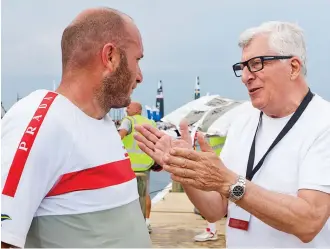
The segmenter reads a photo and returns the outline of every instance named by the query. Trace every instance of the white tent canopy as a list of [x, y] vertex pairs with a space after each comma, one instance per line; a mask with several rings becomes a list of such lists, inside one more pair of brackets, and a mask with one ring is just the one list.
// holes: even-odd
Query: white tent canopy
[[229, 128], [232, 122], [239, 116], [244, 113], [245, 113], [247, 108], [250, 109], [251, 107], [251, 102], [245, 101], [247, 102], [244, 102], [239, 105], [234, 106], [233, 108], [227, 111], [227, 112], [220, 116], [211, 123], [204, 132], [209, 135], [211, 135], [226, 136]]
[[173, 125], [178, 128], [180, 122], [185, 118], [193, 131], [191, 132], [194, 134], [196, 130], [198, 130], [206, 134], [210, 135], [214, 135], [225, 136], [230, 124], [234, 118], [241, 114], [249, 103], [242, 105], [243, 102], [221, 97], [222, 96], [216, 95], [211, 95], [207, 96], [204, 96], [196, 100], [190, 102], [177, 109], [164, 117], [163, 117], [162, 121]]

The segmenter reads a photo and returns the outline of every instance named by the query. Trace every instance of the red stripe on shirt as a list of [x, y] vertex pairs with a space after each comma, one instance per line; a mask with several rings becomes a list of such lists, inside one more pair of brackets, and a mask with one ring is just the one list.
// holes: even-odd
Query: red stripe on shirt
[[129, 159], [125, 159], [123, 160], [114, 162], [75, 172], [68, 173], [63, 175], [59, 181], [47, 195], [46, 197], [59, 195], [77, 191], [90, 190], [103, 188], [112, 186], [124, 183], [130, 181], [136, 177], [132, 169], [131, 164]]
[[51, 105], [58, 94], [53, 92], [48, 92], [41, 102], [23, 135], [17, 149], [5, 183], [2, 194], [7, 196], [14, 197], [16, 193], [26, 162], [32, 147], [35, 140], [46, 115]]

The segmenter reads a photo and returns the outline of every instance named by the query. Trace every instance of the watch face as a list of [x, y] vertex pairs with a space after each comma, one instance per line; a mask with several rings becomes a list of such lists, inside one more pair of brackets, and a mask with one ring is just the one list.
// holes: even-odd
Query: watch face
[[234, 190], [232, 191], [234, 196], [240, 197], [241, 196], [244, 194], [244, 188], [241, 186], [236, 186], [232, 189]]

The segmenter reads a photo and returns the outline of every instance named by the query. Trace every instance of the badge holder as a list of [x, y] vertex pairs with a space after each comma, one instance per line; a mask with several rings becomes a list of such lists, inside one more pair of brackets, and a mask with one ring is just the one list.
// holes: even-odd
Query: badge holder
[[235, 205], [233, 209], [230, 212], [229, 224], [228, 225], [233, 228], [247, 231], [248, 229], [251, 216], [251, 214], [245, 210], [240, 207], [236, 205]]

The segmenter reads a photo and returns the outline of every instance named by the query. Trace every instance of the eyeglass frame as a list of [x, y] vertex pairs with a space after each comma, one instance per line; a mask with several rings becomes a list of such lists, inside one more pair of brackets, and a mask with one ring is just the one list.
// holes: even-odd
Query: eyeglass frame
[[[240, 64], [243, 65], [243, 68], [240, 69], [243, 71], [244, 67], [247, 66], [249, 71], [252, 72], [257, 72], [262, 70], [263, 68], [264, 70], [264, 61], [280, 60], [283, 59], [290, 59], [294, 57], [295, 56], [258, 56], [251, 58], [243, 62], [240, 62], [236, 63], [232, 66], [234, 73], [236, 77], [240, 77], [243, 75], [237, 76], [235, 69], [235, 66]], [[255, 70], [257, 71], [252, 71], [248, 63], [250, 63], [248, 62], [257, 58], [260, 58], [262, 66], [261, 69]]]

